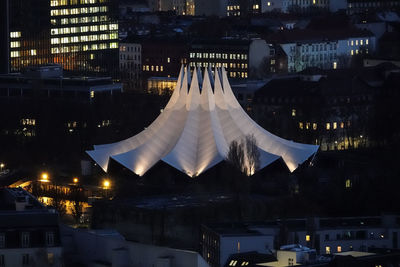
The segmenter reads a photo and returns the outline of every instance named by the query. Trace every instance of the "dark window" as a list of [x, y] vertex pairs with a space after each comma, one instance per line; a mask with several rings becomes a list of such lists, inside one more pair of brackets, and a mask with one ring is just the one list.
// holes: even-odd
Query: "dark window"
[[0, 266], [5, 266], [5, 256], [4, 255], [0, 255]]
[[29, 254], [22, 254], [22, 264], [25, 265], [29, 265]]
[[29, 247], [30, 243], [30, 236], [29, 232], [22, 232], [21, 235], [21, 247]]
[[329, 234], [326, 234], [325, 236], [325, 240], [329, 240]]
[[54, 246], [54, 232], [46, 232], [46, 245], [49, 246]]
[[0, 233], [0, 248], [5, 248], [5, 235], [2, 233]]

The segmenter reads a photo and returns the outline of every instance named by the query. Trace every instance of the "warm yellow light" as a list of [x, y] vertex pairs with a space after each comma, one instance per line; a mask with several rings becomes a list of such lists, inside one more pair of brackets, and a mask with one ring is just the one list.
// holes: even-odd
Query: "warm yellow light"
[[103, 185], [105, 188], [111, 187], [110, 186], [110, 181], [106, 180], [104, 180]]
[[0, 168], [4, 168], [5, 166], [4, 162], [3, 164], [2, 162], [0, 165]]
[[48, 173], [44, 172], [43, 172], [40, 177], [41, 177], [40, 181], [43, 182], [49, 182], [49, 177]]
[[306, 241], [309, 242], [310, 240], [310, 235], [306, 235]]
[[78, 183], [79, 181], [80, 180], [76, 177], [72, 179], [74, 180], [73, 181], [74, 183]]

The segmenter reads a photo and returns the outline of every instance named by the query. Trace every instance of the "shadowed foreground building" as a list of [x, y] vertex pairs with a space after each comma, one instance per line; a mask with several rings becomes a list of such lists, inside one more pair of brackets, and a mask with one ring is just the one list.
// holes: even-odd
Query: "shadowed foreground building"
[[4, 267], [23, 266], [62, 266], [62, 250], [59, 233], [58, 214], [54, 211], [46, 209], [43, 205], [28, 193], [22, 189], [18, 188], [5, 188], [0, 190], [0, 266]]

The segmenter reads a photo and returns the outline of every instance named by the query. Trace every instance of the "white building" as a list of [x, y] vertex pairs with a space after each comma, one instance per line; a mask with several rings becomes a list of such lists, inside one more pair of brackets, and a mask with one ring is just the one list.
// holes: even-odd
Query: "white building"
[[279, 159], [283, 159], [288, 169], [292, 172], [317, 152], [319, 146], [298, 143], [275, 136], [262, 128], [248, 116], [238, 102], [231, 89], [225, 69], [215, 68], [213, 75], [210, 68], [204, 70], [204, 80], [199, 69], [194, 68], [192, 76], [189, 65], [185, 68], [182, 66], [176, 87], [166, 107], [156, 120], [142, 132], [132, 137], [116, 143], [94, 146], [94, 150], [86, 152], [107, 172], [110, 157], [136, 174], [142, 176], [159, 161], [161, 160], [191, 177], [195, 177], [227, 158], [229, 147], [233, 141], [240, 142], [248, 136], [253, 136], [259, 153], [259, 166], [255, 167], [254, 162], [245, 157], [246, 174], [250, 175]]
[[287, 56], [287, 63], [288, 72], [298, 72], [308, 67], [318, 67], [324, 69], [328, 69], [345, 68], [349, 66], [352, 56], [364, 53], [368, 54], [375, 51], [375, 38], [370, 32], [361, 30], [355, 30], [338, 32], [328, 31], [323, 33], [319, 32], [315, 32], [308, 30], [293, 30], [277, 33], [281, 38], [277, 41]]
[[121, 79], [123, 82], [125, 87], [129, 89], [133, 89], [140, 88], [141, 84], [140, 83], [141, 65], [142, 67], [141, 60], [141, 44], [137, 43], [119, 43], [119, 66], [121, 75]]

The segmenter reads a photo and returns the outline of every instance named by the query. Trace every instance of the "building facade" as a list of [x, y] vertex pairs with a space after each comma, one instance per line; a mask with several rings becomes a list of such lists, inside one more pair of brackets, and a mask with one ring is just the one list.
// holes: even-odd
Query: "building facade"
[[237, 39], [223, 39], [219, 40], [205, 40], [193, 41], [190, 48], [189, 55], [190, 67], [223, 67], [226, 69], [229, 78], [246, 79], [253, 76], [257, 76], [259, 72], [263, 71], [264, 63], [270, 55], [270, 48], [264, 40], [260, 39], [243, 40]]
[[352, 57], [361, 54], [367, 54], [375, 52], [375, 37], [368, 31], [360, 30], [342, 31], [338, 32], [328, 31], [325, 33], [308, 30], [299, 30], [295, 29], [277, 33], [269, 38], [271, 42], [280, 45], [287, 57], [287, 72], [298, 72], [303, 70], [308, 67], [317, 67], [323, 69], [327, 69], [346, 68], [350, 66]]
[[62, 248], [60, 238], [58, 220], [58, 214], [54, 211], [48, 210], [43, 206], [31, 195], [22, 189], [18, 188], [5, 188], [0, 190], [0, 197], [1, 201], [0, 210], [0, 266], [8, 267], [19, 266], [62, 266]]
[[21, 71], [25, 66], [53, 63], [61, 64], [65, 70], [83, 73], [105, 73], [115, 76], [114, 71], [117, 67], [118, 45], [118, 24], [116, 20], [116, 7], [112, 1], [104, 0], [72, 0], [32, 1], [10, 0], [10, 50], [11, 72]]
[[140, 89], [142, 87], [141, 76], [141, 54], [142, 56], [141, 49], [142, 49], [141, 44], [133, 43], [120, 43], [119, 54], [119, 62], [120, 76], [125, 88], [128, 90]]

